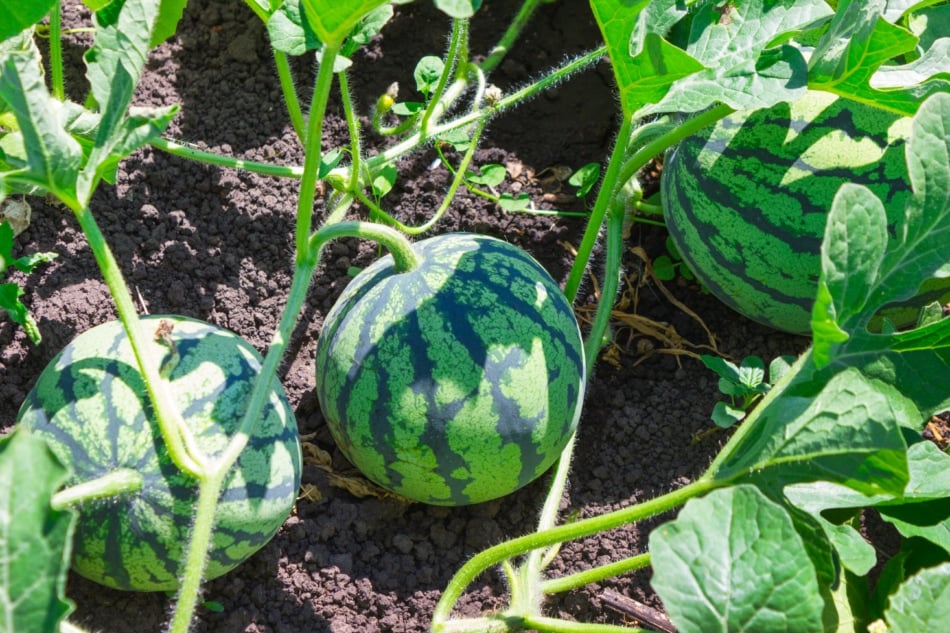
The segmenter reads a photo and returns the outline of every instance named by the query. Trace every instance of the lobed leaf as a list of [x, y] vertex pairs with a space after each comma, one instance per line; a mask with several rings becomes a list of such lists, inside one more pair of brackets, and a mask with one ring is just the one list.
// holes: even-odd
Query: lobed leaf
[[802, 95], [806, 86], [807, 64], [800, 50], [793, 46], [775, 44], [830, 17], [831, 12], [824, 0], [750, 0], [745, 2], [701, 3], [692, 17], [686, 53], [703, 68], [681, 78], [671, 85], [661, 101], [638, 110], [637, 116], [662, 112], [698, 112], [716, 103], [724, 103], [737, 110], [767, 107], [781, 101], [791, 101]]
[[794, 505], [811, 514], [823, 524], [839, 551], [844, 566], [863, 576], [874, 562], [873, 552], [864, 551], [864, 538], [848, 525], [834, 525], [821, 517], [822, 512], [833, 509], [875, 508], [884, 520], [893, 524], [905, 538], [920, 537], [950, 553], [950, 502], [946, 482], [950, 480], [950, 456], [942, 452], [932, 442], [921, 441], [909, 446], [907, 453], [909, 483], [901, 494], [880, 494], [868, 496], [854, 490], [828, 482], [799, 483], [784, 488], [785, 497]]
[[812, 373], [804, 371], [775, 398], [759, 407], [752, 431], [736, 444], [730, 454], [723, 456], [712, 476], [719, 481], [749, 482], [771, 489], [779, 489], [786, 483], [821, 480], [839, 483], [865, 494], [888, 493], [894, 495], [901, 493], [908, 479], [905, 444], [901, 429], [916, 423], [917, 411], [890, 386], [870, 381], [854, 368], [848, 368], [829, 376], [829, 372]]
[[812, 327], [816, 362], [822, 366], [830, 360], [830, 344], [847, 341], [849, 326], [854, 327], [855, 318], [866, 313], [866, 305], [877, 283], [881, 265], [887, 249], [887, 216], [883, 203], [866, 187], [848, 183], [841, 187], [835, 197], [827, 219], [821, 254], [822, 273], [819, 281], [816, 301], [813, 308]]
[[[684, 3], [680, 0], [658, 0], [654, 2], [624, 2], [620, 0], [591, 0], [591, 6], [606, 43], [617, 81], [624, 113], [628, 117], [669, 111], [697, 112], [721, 101], [736, 109], [764, 107], [799, 96], [804, 90], [807, 66], [799, 50], [790, 46], [776, 46], [780, 41], [826, 20], [832, 12], [822, 0], [766, 2], [762, 1], [711, 3]], [[672, 43], [667, 36], [680, 21], [689, 24], [685, 50]]]
[[3, 181], [26, 184], [42, 188], [65, 200], [76, 200], [76, 179], [82, 159], [82, 151], [79, 145], [64, 129], [63, 104], [51, 97], [45, 85], [39, 52], [28, 32], [24, 33], [0, 43], [0, 99], [15, 116], [23, 149], [25, 164], [22, 168], [0, 174]]
[[942, 629], [950, 619], [950, 562], [921, 571], [904, 582], [896, 593], [892, 594], [885, 616], [890, 631], [894, 633], [917, 633], [923, 631], [937, 631]]
[[353, 28], [369, 13], [387, 2], [387, 0], [301, 0], [307, 20], [319, 39], [326, 44], [336, 47], [340, 47]]
[[58, 633], [60, 623], [74, 607], [63, 595], [69, 561], [74, 515], [71, 511], [53, 511], [50, 506], [52, 495], [66, 479], [67, 471], [55, 458], [45, 442], [22, 430], [0, 439], [0, 632], [7, 633], [31, 632], [42, 633]]
[[[814, 89], [827, 90], [857, 101], [868, 103], [909, 116], [914, 114], [922, 100], [928, 95], [948, 90], [943, 80], [923, 83], [912, 73], [904, 77], [913, 83], [901, 83], [899, 88], [892, 85], [885, 91], [872, 86], [872, 78], [884, 64], [903, 55], [913, 53], [918, 40], [913, 33], [885, 19], [885, 9], [891, 10], [891, 3], [886, 0], [869, 0], [865, 2], [852, 2], [844, 3], [809, 59], [808, 86]], [[907, 7], [899, 6], [896, 11], [902, 14]], [[895, 70], [885, 70], [885, 77]], [[918, 71], [927, 66], [916, 66]]]
[[674, 82], [681, 78], [702, 70], [703, 66], [684, 51], [666, 41], [663, 36], [678, 21], [688, 13], [682, 4], [673, 0], [626, 2], [619, 0], [590, 0], [591, 7], [607, 47], [615, 77], [624, 115], [630, 117], [646, 104], [659, 102]]
[[[820, 366], [828, 365], [857, 367], [870, 376], [894, 385], [915, 402], [925, 416], [950, 407], [950, 319], [943, 319], [907, 332], [878, 334], [867, 331], [866, 325], [878, 310], [888, 304], [911, 298], [925, 280], [950, 275], [950, 254], [946, 246], [950, 241], [950, 93], [931, 96], [922, 106], [914, 118], [907, 150], [908, 171], [914, 193], [894, 236], [882, 250], [879, 231], [883, 206], [871, 201], [871, 195], [852, 187], [844, 188], [836, 198], [829, 215], [826, 239], [837, 240], [845, 227], [850, 227], [849, 243], [874, 242], [859, 248], [873, 261], [860, 261], [860, 257], [849, 257], [840, 246], [827, 242], [823, 248], [821, 275], [813, 320], [814, 361]], [[862, 235], [861, 222], [870, 226]], [[874, 273], [869, 269], [879, 265]]]
[[806, 632], [822, 630], [823, 599], [819, 589], [816, 570], [802, 540], [786, 510], [768, 498], [754, 486], [740, 485], [713, 492], [686, 504], [676, 519], [659, 526], [649, 536], [649, 547], [653, 569], [652, 584], [677, 630], [683, 633], [713, 633], [717, 631]]

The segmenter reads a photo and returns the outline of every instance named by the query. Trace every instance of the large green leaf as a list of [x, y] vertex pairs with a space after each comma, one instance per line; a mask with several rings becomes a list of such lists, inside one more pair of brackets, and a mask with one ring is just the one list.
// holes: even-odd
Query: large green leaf
[[743, 2], [701, 3], [693, 18], [686, 52], [704, 66], [702, 70], [674, 83], [661, 102], [642, 109], [641, 114], [674, 111], [697, 112], [721, 101], [738, 110], [768, 107], [780, 101], [791, 101], [803, 94], [806, 82], [807, 64], [800, 50], [792, 46], [775, 46], [776, 42], [830, 17], [831, 12], [824, 0], [748, 0]]
[[[872, 79], [881, 67], [895, 58], [914, 52], [918, 39], [909, 31], [884, 19], [885, 8], [891, 9], [888, 0], [859, 1], [841, 2], [841, 7], [809, 60], [808, 84], [813, 88], [831, 91], [854, 100], [869, 103], [907, 115], [913, 115], [920, 103], [927, 95], [949, 90], [946, 81], [941, 79], [922, 84], [914, 73], [905, 74], [900, 82], [895, 83], [896, 75], [891, 75], [891, 81], [886, 90], [874, 85]], [[933, 69], [933, 65], [917, 65], [913, 70]], [[888, 69], [887, 74], [893, 73], [895, 69]], [[901, 14], [906, 7], [898, 7]]]
[[[807, 71], [805, 59], [797, 48], [776, 43], [829, 17], [832, 13], [823, 0], [753, 0], [719, 3], [685, 3], [680, 0], [660, 0], [649, 3], [618, 0], [591, 0], [592, 9], [606, 41], [617, 80], [625, 115], [642, 116], [659, 112], [698, 112], [719, 101], [737, 109], [765, 107], [784, 100], [793, 100], [804, 91]], [[684, 51], [666, 38], [676, 23], [687, 18], [689, 28]]]
[[[822, 512], [833, 509], [874, 507], [885, 521], [892, 523], [905, 538], [917, 537], [926, 540], [950, 553], [950, 490], [947, 483], [950, 479], [950, 456], [942, 452], [931, 442], [921, 441], [910, 446], [907, 452], [909, 479], [905, 490], [899, 495], [883, 494], [868, 496], [836, 484], [821, 482], [795, 484], [784, 488], [784, 495], [791, 503], [816, 517], [825, 527], [832, 541], [840, 550], [843, 564], [856, 573], [864, 574], [874, 562], [873, 552], [861, 552], [867, 545], [860, 535], [848, 525], [833, 525], [821, 518]], [[870, 555], [869, 560], [860, 558]]]
[[276, 12], [270, 16], [266, 26], [270, 42], [274, 48], [290, 55], [300, 55], [308, 51], [317, 49], [323, 44], [310, 25], [301, 8], [301, 0], [286, 0]]
[[187, 0], [161, 0], [159, 12], [150, 40], [150, 47], [153, 48], [159, 45], [176, 33], [178, 24], [182, 16]]
[[308, 21], [320, 40], [329, 46], [340, 47], [349, 33], [363, 17], [381, 5], [386, 4], [389, 0], [301, 0]]
[[933, 443], [924, 441], [914, 445], [908, 452], [908, 460], [911, 478], [904, 496], [900, 501], [885, 503], [878, 506], [878, 511], [884, 520], [894, 525], [905, 538], [919, 537], [941, 547], [950, 555], [950, 455], [939, 450]]
[[926, 569], [909, 578], [891, 598], [885, 614], [885, 618], [891, 633], [919, 633], [927, 631], [942, 631], [950, 620], [950, 562], [938, 566]]
[[51, 97], [44, 82], [40, 56], [29, 33], [25, 32], [0, 43], [0, 99], [15, 115], [25, 154], [26, 167], [0, 174], [0, 181], [7, 179], [43, 188], [64, 200], [76, 200], [76, 177], [82, 161], [82, 151], [79, 145], [64, 129], [64, 105]]
[[41, 20], [50, 10], [56, 4], [56, 0], [0, 0], [0, 42], [32, 26]]
[[681, 2], [670, 0], [624, 2], [620, 0], [590, 0], [591, 7], [606, 44], [617, 83], [624, 115], [629, 118], [644, 105], [659, 102], [675, 81], [703, 69], [703, 65], [680, 49], [663, 39], [667, 31], [687, 13]]
[[824, 604], [814, 567], [788, 513], [753, 486], [742, 485], [713, 492], [686, 504], [676, 519], [660, 526], [651, 533], [649, 543], [653, 573], [652, 584], [672, 621], [681, 633], [708, 633], [735, 631], [802, 633], [823, 630], [822, 615]]
[[752, 424], [728, 455], [723, 455], [713, 476], [718, 480], [750, 482], [775, 491], [787, 483], [822, 480], [839, 483], [866, 494], [901, 494], [908, 479], [905, 444], [901, 429], [915, 422], [918, 415], [915, 409], [890, 386], [869, 381], [858, 370], [851, 368], [829, 375], [828, 371], [812, 373], [806, 367], [778, 396], [762, 404], [746, 425]]
[[0, 633], [58, 633], [60, 621], [74, 608], [64, 597], [64, 586], [69, 562], [73, 517], [72, 511], [53, 511], [50, 506], [51, 495], [65, 480], [68, 472], [55, 458], [45, 442], [20, 429], [0, 440]]
[[[814, 357], [818, 365], [852, 366], [895, 386], [914, 401], [925, 416], [950, 407], [950, 318], [906, 332], [879, 334], [869, 332], [865, 326], [882, 306], [912, 297], [923, 282], [935, 276], [950, 276], [950, 163], [950, 94], [937, 94], [927, 100], [915, 116], [907, 149], [908, 171], [914, 193], [894, 236], [883, 246], [878, 231], [884, 215], [883, 205], [860, 187], [844, 187], [836, 197], [829, 214], [818, 294], [813, 313]], [[847, 233], [850, 245], [868, 241], [859, 252], [850, 252], [836, 242]], [[862, 234], [861, 223], [869, 227], [867, 234]], [[876, 273], [868, 268], [880, 263]]]

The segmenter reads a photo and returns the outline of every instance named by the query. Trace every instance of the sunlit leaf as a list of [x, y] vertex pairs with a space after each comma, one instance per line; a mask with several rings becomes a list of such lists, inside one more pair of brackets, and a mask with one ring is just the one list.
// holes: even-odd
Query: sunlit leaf
[[63, 595], [70, 554], [70, 543], [73, 527], [73, 513], [69, 511], [53, 511], [50, 506], [51, 494], [61, 486], [68, 472], [56, 459], [44, 442], [19, 429], [11, 435], [0, 439], [0, 576], [6, 581], [0, 584], [0, 633], [54, 633], [59, 631], [59, 624], [74, 607]]
[[[918, 39], [909, 31], [883, 18], [884, 8], [890, 4], [887, 0], [869, 0], [865, 2], [850, 2], [836, 14], [826, 33], [816, 47], [809, 60], [808, 83], [810, 87], [830, 91], [855, 100], [869, 103], [906, 115], [913, 115], [920, 103], [930, 94], [947, 91], [948, 87], [945, 81], [939, 80], [923, 83], [915, 74], [905, 75], [912, 83], [902, 83], [898, 89], [891, 80], [887, 90], [880, 90], [872, 85], [872, 80], [884, 64], [902, 55], [914, 52]], [[932, 70], [930, 62], [939, 60], [944, 54], [941, 47], [933, 54], [937, 57], [913, 68], [919, 73], [924, 70]], [[885, 71], [885, 79], [892, 71]]]
[[925, 631], [938, 631], [945, 627], [950, 618], [950, 562], [921, 571], [908, 579], [891, 598], [885, 616], [890, 633], [919, 633]]
[[[950, 186], [950, 94], [937, 94], [926, 101], [915, 117], [907, 149], [908, 171], [914, 195], [886, 248], [878, 270], [873, 273], [868, 269], [875, 264], [852, 259], [849, 263], [839, 256], [835, 262], [823, 260], [821, 292], [816, 303], [815, 358], [818, 363], [858, 367], [867, 374], [896, 386], [916, 403], [925, 416], [950, 407], [950, 319], [944, 319], [910, 331], [885, 334], [872, 334], [864, 327], [883, 305], [911, 298], [925, 280], [950, 275]], [[851, 238], [855, 243], [880, 240], [871, 232], [862, 237], [858, 224], [868, 209], [855, 203], [850, 192], [845, 191], [834, 204], [828, 220], [833, 223], [845, 222], [854, 227]], [[860, 306], [849, 305], [858, 296], [865, 297]], [[872, 206], [868, 195], [860, 194], [860, 201]], [[847, 282], [828, 281], [850, 277]], [[854, 213], [854, 223], [846, 219]]]
[[816, 572], [802, 539], [785, 509], [770, 500], [753, 486], [744, 485], [716, 491], [687, 503], [677, 517], [652, 531], [649, 540], [653, 577], [651, 582], [672, 621], [681, 633], [708, 633], [734, 631], [768, 631], [809, 632], [822, 630], [823, 600], [819, 589]]
[[55, 4], [57, 0], [0, 0], [0, 42], [34, 25], [47, 15]]
[[301, 0], [308, 21], [320, 40], [329, 46], [338, 47], [342, 45], [344, 40], [359, 21], [376, 8], [387, 3], [388, 0]]

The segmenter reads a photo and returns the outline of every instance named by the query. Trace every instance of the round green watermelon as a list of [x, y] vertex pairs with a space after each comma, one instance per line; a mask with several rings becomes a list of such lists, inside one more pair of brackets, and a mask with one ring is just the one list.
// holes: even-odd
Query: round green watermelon
[[[837, 190], [848, 181], [866, 186], [884, 203], [892, 228], [912, 194], [904, 154], [912, 120], [824, 92], [813, 91], [794, 103], [781, 103], [771, 108], [735, 113], [679, 143], [665, 158], [661, 180], [662, 205], [670, 237], [689, 267], [709, 291], [740, 314], [774, 328], [795, 334], [809, 334], [811, 313], [820, 272], [820, 249], [829, 210]], [[950, 279], [931, 281], [907, 310], [893, 310], [888, 315], [899, 326], [914, 322], [918, 308], [929, 301], [950, 298]]]
[[435, 505], [468, 505], [502, 497], [528, 484], [547, 470], [559, 456], [577, 426], [585, 387], [585, 364], [580, 331], [571, 306], [551, 276], [526, 252], [504, 241], [480, 235], [455, 233], [430, 238], [413, 245], [422, 263], [408, 272], [397, 272], [390, 255], [379, 260], [355, 277], [325, 319], [316, 352], [316, 391], [331, 432], [345, 456], [373, 482], [404, 497]]
[[[48, 441], [56, 456], [73, 471], [68, 486], [97, 478], [117, 468], [132, 468], [145, 479], [140, 491], [79, 506], [73, 546], [73, 569], [83, 576], [111, 588], [142, 591], [174, 590], [178, 585], [197, 496], [197, 481], [179, 471], [168, 455], [130, 345], [121, 323], [116, 320], [90, 329], [71, 342], [48, 364], [20, 409], [17, 421]], [[206, 579], [216, 578], [240, 564], [269, 541], [289, 515], [297, 496], [301, 475], [301, 455], [296, 420], [280, 384], [275, 380], [267, 403], [247, 446], [229, 473], [218, 505]], [[221, 453], [241, 421], [245, 403], [261, 366], [261, 357], [251, 345], [232, 332], [207, 323], [178, 316], [146, 316], [141, 323], [149, 334], [169, 327], [177, 358], [167, 343], [152, 341], [152, 354], [168, 372], [171, 393], [202, 450], [213, 457]]]

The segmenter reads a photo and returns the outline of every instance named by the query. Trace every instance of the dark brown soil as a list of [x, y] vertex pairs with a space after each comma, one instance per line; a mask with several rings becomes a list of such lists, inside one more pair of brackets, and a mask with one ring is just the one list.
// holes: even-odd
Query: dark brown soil
[[[406, 504], [390, 499], [360, 498], [331, 485], [324, 469], [309, 464], [303, 479], [320, 493], [302, 500], [274, 540], [238, 570], [206, 585], [204, 598], [221, 610], [202, 608], [194, 630], [201, 633], [294, 631], [321, 632], [424, 632], [441, 590], [464, 561], [487, 546], [531, 531], [545, 492], [546, 478], [505, 499], [472, 507], [450, 509]], [[199, 165], [146, 148], [123, 162], [116, 186], [102, 186], [92, 207], [144, 312], [188, 315], [232, 329], [263, 351], [277, 322], [290, 281], [296, 183]], [[724, 439], [722, 432], [710, 433], [709, 414], [717, 397], [716, 378], [692, 357], [667, 353], [671, 343], [640, 332], [618, 318], [611, 362], [600, 362], [591, 381], [569, 489], [561, 504], [564, 515], [592, 515], [654, 497], [700, 474]], [[242, 3], [191, 0], [177, 36], [153, 54], [137, 100], [141, 104], [182, 104], [168, 135], [224, 154], [296, 165], [303, 159], [284, 110], [263, 28]], [[36, 348], [6, 319], [0, 321], [0, 429], [10, 429], [18, 406], [49, 359], [78, 333], [115, 316], [112, 302], [74, 218], [63, 208], [33, 201], [33, 225], [17, 241], [21, 252], [54, 251], [61, 257], [22, 281], [45, 340]], [[492, 123], [476, 162], [520, 162], [537, 173], [548, 167], [606, 160], [616, 125], [617, 104], [607, 64], [577, 76]], [[334, 450], [313, 391], [313, 351], [323, 318], [348, 280], [347, 269], [368, 264], [377, 254], [370, 244], [347, 241], [329, 247], [280, 373], [303, 432], [321, 449]], [[403, 6], [382, 36], [355, 57], [351, 78], [358, 91], [357, 107], [364, 113], [392, 81], [411, 91], [413, 65], [422, 54], [442, 54], [449, 22], [426, 1]], [[500, 236], [531, 251], [558, 280], [566, 277], [585, 219], [506, 214], [480, 198], [462, 193], [437, 231], [470, 230]], [[598, 32], [585, 1], [564, 0], [543, 7], [514, 52], [492, 79], [504, 89], [520, 85], [569, 57], [598, 46]], [[120, 594], [72, 576], [66, 592], [78, 604], [74, 622], [102, 632], [161, 631], [171, 603], [165, 594]], [[723, 353], [738, 359], [753, 352], [767, 358], [801, 351], [803, 340], [781, 336], [743, 320], [688, 284], [670, 283], [670, 291], [704, 319]], [[625, 272], [629, 287], [621, 310], [665, 325], [681, 338], [680, 348], [709, 342], [705, 331], [644, 275], [643, 261], [631, 253]], [[660, 608], [649, 586], [649, 573], [636, 573], [550, 599], [550, 614], [604, 623], [630, 621], [603, 604], [607, 589]], [[444, 168], [429, 169], [435, 154], [428, 151], [400, 165], [400, 180], [386, 200], [394, 214], [410, 222], [429, 217], [449, 181]], [[564, 546], [550, 573], [554, 576], [642, 552], [653, 521]], [[472, 50], [487, 51], [517, 3], [486, 3], [473, 22]], [[466, 614], [501, 608], [505, 590], [499, 573], [484, 574], [460, 605]], [[584, 210], [584, 202], [551, 195], [550, 185], [523, 176], [502, 189], [528, 191], [540, 205]], [[652, 257], [664, 253], [662, 230], [637, 224], [628, 243]], [[332, 110], [326, 124], [328, 147], [345, 143], [340, 111]], [[80, 46], [67, 48], [67, 61], [80, 69]], [[593, 300], [597, 286], [588, 282], [578, 311]], [[84, 93], [80, 74], [70, 77], [76, 99]], [[308, 60], [298, 65], [302, 74], [312, 70]], [[364, 139], [369, 147], [381, 142], [370, 134]], [[337, 454], [333, 468], [347, 468]]]

